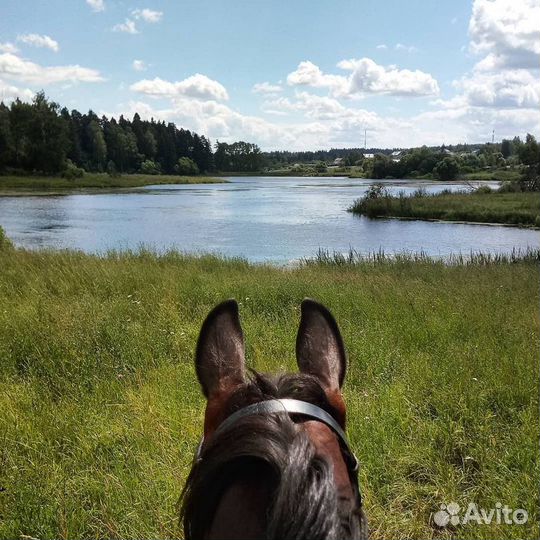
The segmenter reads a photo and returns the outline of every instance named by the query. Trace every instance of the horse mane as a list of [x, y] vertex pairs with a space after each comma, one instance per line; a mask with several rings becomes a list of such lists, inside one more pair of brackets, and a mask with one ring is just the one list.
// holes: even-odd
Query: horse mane
[[[317, 453], [307, 434], [292, 421], [288, 414], [249, 415], [238, 421], [233, 429], [217, 433], [205, 446], [202, 454], [191, 470], [181, 497], [181, 517], [183, 521], [185, 538], [200, 540], [207, 535], [221, 497], [234, 482], [256, 478], [268, 496], [268, 505], [264, 525], [267, 539], [345, 539], [362, 537], [365, 521], [359, 502], [338, 497], [334, 482], [332, 465]], [[231, 396], [226, 408], [227, 415], [246, 406], [263, 400], [289, 397], [311, 402], [332, 414], [334, 412], [317, 378], [305, 375], [287, 375], [272, 377], [253, 372], [250, 382]], [[352, 479], [354, 490], [358, 493], [357, 478]]]

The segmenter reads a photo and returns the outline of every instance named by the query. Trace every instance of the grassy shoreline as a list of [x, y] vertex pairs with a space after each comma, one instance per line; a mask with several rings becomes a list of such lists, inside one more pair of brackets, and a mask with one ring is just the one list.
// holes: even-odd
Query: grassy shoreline
[[226, 181], [218, 178], [203, 176], [152, 175], [136, 174], [123, 175], [116, 177], [112, 177], [104, 173], [86, 173], [82, 178], [70, 179], [54, 176], [49, 177], [39, 176], [0, 176], [0, 195], [17, 193], [21, 194], [56, 191], [60, 193], [64, 191], [84, 189], [102, 190], [106, 189], [135, 188], [149, 185], [172, 184], [188, 184], [221, 183]]
[[[294, 343], [302, 297], [311, 296], [327, 304], [340, 324], [349, 353], [350, 368], [345, 387], [351, 441], [362, 463], [360, 477], [373, 538], [536, 538], [539, 534], [536, 494], [539, 469], [537, 442], [540, 435], [538, 404], [539, 270], [537, 257], [447, 265], [436, 260], [407, 258], [342, 261], [322, 257], [290, 270], [209, 256], [193, 257], [178, 253], [118, 252], [98, 257], [72, 251], [25, 251], [5, 246], [0, 248], [0, 509], [0, 539], [26, 535], [38, 538], [179, 538], [175, 506], [201, 432], [204, 402], [197, 386], [192, 361], [199, 326], [210, 308], [227, 296], [240, 301], [250, 367], [263, 371], [294, 370]], [[429, 516], [445, 501], [494, 508], [496, 501], [530, 511], [527, 525], [511, 527], [501, 524], [435, 529]]]
[[369, 193], [363, 198], [356, 201], [349, 210], [354, 213], [374, 218], [387, 217], [409, 219], [417, 219], [492, 224], [502, 224], [510, 226], [517, 226], [540, 227], [540, 194], [535, 192], [501, 193], [481, 190], [469, 193], [458, 192], [450, 193], [446, 191], [438, 194], [427, 194], [421, 191], [409, 196], [401, 194], [392, 196], [383, 189], [378, 193]]

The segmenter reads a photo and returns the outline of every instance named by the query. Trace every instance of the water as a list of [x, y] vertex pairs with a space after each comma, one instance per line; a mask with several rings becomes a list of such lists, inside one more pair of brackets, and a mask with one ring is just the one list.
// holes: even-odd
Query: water
[[[233, 256], [243, 256], [254, 262], [284, 263], [315, 255], [319, 248], [346, 253], [350, 247], [364, 254], [382, 249], [386, 252], [423, 251], [432, 256], [443, 256], [453, 253], [468, 254], [471, 250], [494, 253], [509, 252], [514, 248], [540, 247], [540, 236], [537, 231], [506, 227], [386, 219], [374, 220], [349, 214], [346, 210], [356, 198], [362, 196], [373, 181], [364, 179], [291, 177], [285, 178], [253, 177], [233, 177], [227, 184], [150, 186], [129, 192], [95, 193], [75, 193], [63, 196], [0, 197], [0, 224], [16, 245], [32, 248], [46, 247], [79, 249], [88, 252], [102, 252], [109, 249], [137, 248], [143, 244], [161, 250], [173, 247], [187, 252], [213, 252]], [[464, 189], [466, 185], [394, 180], [385, 182], [391, 191], [403, 190], [409, 192], [422, 186], [431, 193], [445, 188]]]

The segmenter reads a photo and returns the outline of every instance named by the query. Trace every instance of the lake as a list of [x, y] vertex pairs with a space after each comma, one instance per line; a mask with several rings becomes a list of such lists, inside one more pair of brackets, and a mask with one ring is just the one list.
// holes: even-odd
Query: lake
[[[319, 248], [346, 253], [351, 247], [362, 254], [382, 250], [388, 253], [422, 251], [433, 256], [445, 256], [451, 253], [468, 254], [471, 250], [494, 253], [509, 252], [514, 248], [540, 247], [539, 231], [509, 227], [385, 219], [375, 220], [350, 214], [346, 210], [354, 200], [362, 196], [374, 180], [341, 178], [271, 177], [231, 177], [228, 184], [148, 186], [137, 190], [101, 193], [75, 193], [59, 196], [0, 197], [0, 224], [16, 245], [28, 248], [74, 248], [89, 252], [101, 252], [111, 249], [139, 248], [142, 244], [160, 250], [175, 248], [188, 252], [210, 252], [245, 257], [254, 262], [286, 263], [315, 255]], [[431, 193], [447, 188], [454, 190], [467, 188], [464, 184], [388, 179], [385, 183], [391, 192], [411, 192], [421, 186]]]

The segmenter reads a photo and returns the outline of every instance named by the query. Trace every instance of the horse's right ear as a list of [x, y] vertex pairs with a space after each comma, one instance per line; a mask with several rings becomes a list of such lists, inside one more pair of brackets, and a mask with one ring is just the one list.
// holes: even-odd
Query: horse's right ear
[[238, 306], [237, 301], [230, 299], [216, 306], [209, 314], [203, 323], [197, 343], [195, 363], [197, 376], [204, 394], [208, 401], [216, 399], [220, 401], [225, 398], [240, 385], [245, 382], [245, 359], [243, 334], [239, 319]]

